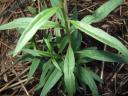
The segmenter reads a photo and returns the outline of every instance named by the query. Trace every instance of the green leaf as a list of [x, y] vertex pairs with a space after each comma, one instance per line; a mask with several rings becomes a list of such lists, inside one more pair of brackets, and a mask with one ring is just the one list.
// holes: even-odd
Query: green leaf
[[50, 52], [52, 51], [52, 47], [48, 39], [44, 39], [45, 42], [47, 47]]
[[61, 71], [61, 69], [57, 62], [54, 58], [52, 58], [52, 62], [56, 68], [60, 71]]
[[31, 6], [27, 6], [28, 11], [33, 15], [36, 15], [37, 11], [35, 10], [37, 9]]
[[21, 35], [23, 33], [24, 29], [22, 28], [16, 28], [16, 32], [20, 33]]
[[57, 16], [61, 22], [62, 25], [64, 25], [65, 19], [64, 21], [64, 16], [62, 11], [64, 0], [50, 0], [53, 7], [57, 7], [55, 6], [59, 7], [59, 9], [56, 13]]
[[95, 60], [87, 57], [83, 58], [79, 56], [76, 62], [78, 63], [76, 64], [85, 64], [93, 61]]
[[60, 29], [62, 27], [57, 23], [52, 21], [48, 21], [46, 24], [46, 25], [41, 26], [40, 29], [47, 29], [52, 28], [56, 28]]
[[88, 50], [77, 51], [76, 53], [79, 53], [77, 54], [79, 58], [86, 58], [86, 57], [97, 60], [111, 62], [116, 62], [123, 63], [127, 63], [128, 61], [125, 57], [124, 59], [124, 56], [119, 55], [105, 51], [97, 50], [90, 50], [86, 49]]
[[80, 32], [79, 33], [77, 29], [76, 31], [72, 33], [71, 37], [72, 43], [72, 47], [74, 51], [79, 50], [81, 45], [82, 40], [82, 36]]
[[26, 28], [26, 26], [34, 19], [30, 17], [26, 17], [24, 18], [19, 18], [12, 21], [6, 24], [0, 25], [0, 30], [4, 30], [16, 28]]
[[63, 52], [64, 49], [68, 43], [68, 37], [66, 36], [61, 40], [59, 48], [59, 53]]
[[30, 39], [34, 36], [36, 32], [41, 26], [45, 25], [49, 18], [56, 12], [58, 8], [56, 7], [54, 8], [50, 8], [43, 11], [38, 14], [31, 22], [24, 31], [19, 40], [15, 50], [14, 53], [14, 57], [20, 50], [21, 52], [21, 50]]
[[[19, 18], [12, 21], [6, 24], [4, 24], [0, 25], [0, 30], [4, 30], [17, 28], [24, 29], [31, 23], [32, 20], [33, 22], [34, 18], [32, 17], [26, 17], [24, 18]], [[56, 28], [61, 28], [60, 25], [55, 22], [49, 21], [48, 20], [46, 24], [41, 26], [39, 29], [43, 29]]]
[[17, 60], [24, 62], [28, 61], [32, 61], [34, 57], [35, 56], [33, 56], [29, 54], [25, 54]]
[[73, 94], [74, 94], [76, 89], [75, 86], [75, 78], [74, 74], [75, 60], [73, 51], [71, 47], [69, 45], [68, 51], [67, 49], [67, 53], [65, 57], [64, 64], [64, 80], [67, 92], [68, 92], [69, 96], [73, 96]]
[[[71, 35], [72, 35], [71, 38], [72, 43], [72, 47], [74, 51], [79, 50], [81, 45], [82, 40], [82, 36], [80, 32], [79, 33], [77, 29], [76, 31], [73, 25], [71, 28], [71, 30], [75, 30], [74, 31]], [[78, 20], [78, 13], [77, 6], [75, 6], [72, 11], [73, 14], [72, 17], [73, 20]]]
[[[71, 37], [72, 43], [72, 47], [74, 51], [76, 50], [80, 50], [79, 49], [81, 45], [82, 40], [82, 36], [80, 32], [77, 31], [79, 30], [74, 30], [76, 31], [71, 34], [72, 36]], [[77, 20], [78, 18], [78, 13], [77, 6], [75, 6], [72, 11], [73, 11], [72, 14], [73, 12], [72, 18], [73, 20]], [[71, 30], [75, 29], [73, 25], [71, 29], [73, 29]]]
[[97, 74], [92, 71], [93, 70], [88, 69], [88, 70], [94, 79], [95, 80], [101, 83], [103, 83], [103, 81]]
[[41, 57], [42, 56], [51, 57], [51, 54], [49, 52], [45, 51], [35, 50], [24, 48], [23, 47], [22, 51], [25, 52], [34, 56], [38, 56]]
[[61, 37], [61, 29], [59, 28], [54, 28], [55, 36], [57, 37]]
[[[48, 39], [44, 39], [45, 42], [47, 47], [48, 47], [49, 53], [53, 54], [52, 53], [54, 52], [50, 43]], [[61, 71], [61, 70], [57, 62], [54, 58], [54, 54], [53, 57], [51, 54], [52, 59], [51, 60], [54, 66], [60, 71]], [[37, 53], [36, 51], [35, 55], [36, 53], [39, 54], [39, 56], [41, 52], [39, 52]], [[43, 51], [42, 54], [43, 52], [45, 56], [46, 55], [46, 51], [45, 54]], [[49, 55], [49, 54], [48, 53], [48, 55]]]
[[93, 15], [89, 15], [83, 18], [81, 21], [86, 24], [89, 24], [98, 22], [102, 20], [110, 14], [110, 12], [111, 12], [117, 7], [123, 3], [123, 0], [109, 0], [109, 1], [105, 3], [94, 12]]
[[[61, 7], [62, 9], [63, 4], [63, 0], [50, 0], [51, 2], [51, 4], [53, 7], [58, 6], [59, 8], [59, 9], [56, 13], [57, 18], [60, 20], [62, 26], [63, 24], [64, 26], [64, 18], [63, 13]], [[61, 37], [61, 30], [57, 28], [54, 29], [55, 35], [57, 37]]]
[[30, 69], [28, 75], [28, 80], [32, 79], [32, 77], [34, 73], [38, 67], [39, 63], [40, 63], [40, 59], [36, 58], [34, 58], [30, 67]]
[[43, 64], [43, 69], [41, 70], [43, 70], [41, 75], [40, 80], [35, 89], [36, 90], [38, 90], [44, 86], [48, 79], [50, 75], [53, 71], [54, 69], [52, 68], [55, 68], [51, 66], [51, 60], [49, 60]]
[[78, 13], [77, 6], [75, 6], [72, 10], [72, 17], [70, 17], [74, 20], [77, 20], [78, 18]]
[[80, 67], [79, 71], [78, 76], [77, 76], [79, 80], [89, 87], [91, 91], [93, 96], [99, 96], [97, 86], [95, 83], [94, 79], [92, 75], [93, 74], [89, 72], [91, 71], [86, 68]]
[[62, 76], [63, 75], [62, 72], [55, 68], [54, 70], [49, 77], [43, 88], [41, 92], [41, 95], [39, 96], [46, 96], [47, 94], [50, 90], [58, 81]]
[[40, 89], [44, 86], [52, 72], [54, 71], [52, 70], [47, 70], [49, 71], [45, 70], [44, 71], [44, 72], [47, 71], [46, 75], [45, 73], [42, 72], [41, 76], [40, 81], [37, 85], [35, 90], [39, 90]]
[[120, 52], [121, 52], [125, 55], [128, 55], [128, 50], [127, 49], [119, 40], [112, 36], [102, 30], [98, 28], [96, 28], [90, 25], [82, 23], [83, 22], [77, 21], [70, 20], [70, 21], [74, 26], [88, 35], [92, 37], [105, 44], [110, 46], [111, 47], [115, 48], [116, 49]]
[[[57, 18], [60, 20], [62, 26], [63, 24], [64, 26], [64, 18], [62, 10], [63, 4], [63, 0], [49, 0], [51, 1], [51, 5], [54, 7], [58, 6], [59, 8], [59, 9], [56, 13]], [[57, 28], [54, 29], [55, 35], [57, 37], [61, 37], [61, 30]]]

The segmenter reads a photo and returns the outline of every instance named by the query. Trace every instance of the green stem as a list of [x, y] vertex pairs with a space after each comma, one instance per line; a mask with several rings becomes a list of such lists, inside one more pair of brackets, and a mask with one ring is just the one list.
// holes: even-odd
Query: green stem
[[65, 0], [64, 3], [62, 10], [65, 22], [65, 30], [68, 36], [69, 42], [70, 47], [71, 45], [71, 37], [69, 25], [68, 18], [67, 5], [68, 4], [64, 4], [68, 2]]
[[37, 49], [37, 43], [36, 45], [35, 34], [33, 38], [32, 37], [32, 42], [35, 44], [33, 46], [34, 50]]

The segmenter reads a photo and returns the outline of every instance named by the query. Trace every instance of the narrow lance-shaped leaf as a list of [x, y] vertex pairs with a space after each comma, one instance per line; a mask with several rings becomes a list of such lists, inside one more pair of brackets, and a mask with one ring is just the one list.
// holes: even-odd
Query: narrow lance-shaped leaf
[[[5, 30], [9, 29], [20, 28], [24, 29], [30, 24], [28, 23], [32, 23], [30, 22], [35, 18], [31, 17], [27, 17], [23, 18], [19, 18], [12, 21], [8, 23], [0, 25], [0, 30]], [[60, 28], [60, 25], [54, 22], [50, 21], [48, 21], [47, 24], [41, 26], [39, 29], [43, 29], [56, 28]]]
[[103, 80], [96, 74], [98, 73], [91, 71], [93, 70], [88, 69], [88, 71], [89, 71], [91, 75], [94, 79], [95, 80], [101, 83], [103, 83]]
[[19, 18], [12, 21], [8, 23], [0, 25], [0, 30], [4, 30], [16, 28], [26, 28], [26, 26], [34, 19], [30, 17], [26, 17], [24, 18]]
[[80, 49], [81, 44], [82, 40], [82, 36], [80, 32], [76, 31], [74, 32], [73, 32], [71, 36], [72, 36], [72, 40], [71, 38], [72, 42], [72, 47], [74, 51]]
[[63, 37], [63, 38], [60, 43], [59, 49], [59, 53], [63, 52], [64, 48], [67, 46], [68, 42], [68, 37], [67, 36]]
[[80, 58], [76, 61], [78, 65], [79, 64], [85, 64], [93, 61], [95, 60], [87, 57], [85, 58]]
[[[42, 77], [41, 76], [40, 81], [36, 86], [35, 90], [39, 90], [40, 89], [44, 86], [47, 81], [53, 70], [48, 70], [47, 74], [44, 74], [43, 71], [41, 75]], [[47, 71], [46, 69], [45, 71]]]
[[53, 58], [52, 57], [52, 62], [56, 68], [60, 71], [61, 71], [61, 69], [59, 65], [55, 59]]
[[[71, 34], [72, 35], [71, 38], [72, 43], [72, 47], [74, 51], [76, 50], [80, 50], [79, 49], [81, 45], [82, 40], [82, 36], [80, 32], [77, 31], [79, 30], [74, 30], [76, 31]], [[77, 20], [78, 18], [78, 13], [77, 6], [75, 6], [72, 11], [72, 15], [73, 13], [72, 18], [73, 20]], [[75, 29], [74, 26], [71, 28]]]
[[[58, 6], [59, 8], [59, 9], [56, 13], [56, 15], [59, 20], [60, 21], [62, 26], [64, 25], [64, 18], [62, 10], [64, 0], [50, 0], [51, 4], [53, 7]], [[61, 30], [57, 28], [54, 29], [55, 35], [57, 37], [61, 37]]]
[[105, 51], [97, 50], [90, 50], [86, 49], [88, 50], [84, 50], [78, 51], [76, 52], [79, 58], [88, 58], [86, 57], [93, 59], [102, 61], [113, 62], [126, 63], [128, 62], [128, 61], [125, 57], [124, 59], [124, 56], [119, 55]]
[[[44, 39], [45, 42], [48, 49], [50, 53], [54, 53], [54, 50], [53, 50], [49, 40], [48, 39]], [[54, 57], [54, 55], [51, 59], [52, 62], [55, 67], [60, 71], [61, 71], [61, 70], [57, 62]]]
[[73, 51], [71, 47], [69, 45], [68, 51], [67, 49], [67, 53], [65, 57], [64, 64], [64, 80], [66, 89], [69, 95], [69, 96], [73, 96], [74, 92], [75, 94], [75, 88], [76, 90], [75, 85], [75, 78], [74, 74], [75, 60]]
[[20, 61], [24, 62], [29, 61], [30, 63], [33, 59], [35, 57], [29, 54], [26, 54], [24, 55], [16, 60], [16, 61]]
[[57, 14], [57, 16], [60, 20], [62, 25], [64, 25], [64, 18], [62, 10], [63, 5], [64, 1], [65, 0], [50, 0], [53, 7], [58, 6], [59, 8], [59, 9], [56, 14]]
[[121, 52], [125, 55], [128, 55], [128, 50], [127, 49], [119, 40], [112, 36], [102, 30], [98, 28], [96, 28], [88, 24], [82, 23], [84, 22], [70, 20], [71, 23], [77, 28], [88, 35], [92, 37], [105, 44], [110, 46], [111, 47], [115, 48], [116, 49], [120, 52]]
[[36, 90], [38, 90], [44, 86], [52, 72], [53, 72], [54, 68], [55, 67], [50, 66], [53, 64], [51, 64], [51, 60], [49, 60], [43, 64], [42, 73], [40, 77], [40, 80], [35, 89]]
[[25, 48], [23, 48], [22, 51], [32, 55], [33, 56], [37, 56], [41, 57], [42, 56], [51, 57], [51, 53], [50, 53], [46, 51], [41, 51], [36, 49], [36, 50], [29, 49]]
[[14, 53], [14, 57], [20, 50], [21, 52], [21, 50], [25, 45], [33, 36], [36, 32], [41, 26], [45, 25], [49, 18], [56, 12], [58, 8], [56, 7], [52, 8], [46, 9], [38, 14], [31, 22], [24, 31], [19, 40], [15, 50]]
[[40, 59], [36, 58], [34, 58], [30, 67], [30, 70], [28, 74], [28, 79], [29, 81], [32, 77], [34, 73], [39, 65], [40, 61]]
[[61, 77], [63, 75], [62, 72], [55, 68], [54, 70], [49, 77], [43, 88], [41, 92], [41, 95], [39, 96], [46, 96], [47, 94], [50, 90], [58, 81]]
[[94, 80], [94, 76], [93, 78], [92, 73], [90, 73], [90, 71], [86, 68], [80, 67], [79, 71], [78, 76], [77, 76], [79, 80], [89, 87], [91, 91], [93, 96], [99, 96], [97, 86]]
[[60, 28], [54, 28], [54, 32], [56, 37], [61, 37], [61, 32]]
[[107, 17], [107, 15], [111, 12], [117, 7], [123, 3], [123, 0], [107, 0], [109, 1], [105, 3], [94, 12], [94, 13], [95, 14], [89, 15], [85, 17], [81, 20], [83, 23], [88, 24], [95, 23], [100, 21], [106, 17]]
[[52, 47], [49, 40], [48, 39], [44, 39], [44, 43], [45, 42], [47, 47], [50, 52], [53, 51]]
[[[54, 6], [58, 6], [59, 8], [59, 9], [56, 13], [56, 15], [60, 22], [63, 27], [64, 25], [64, 18], [62, 10], [63, 6], [64, 0], [50, 0], [51, 2], [51, 4], [54, 8]], [[57, 28], [55, 28], [54, 31], [56, 37], [61, 37], [61, 30]]]

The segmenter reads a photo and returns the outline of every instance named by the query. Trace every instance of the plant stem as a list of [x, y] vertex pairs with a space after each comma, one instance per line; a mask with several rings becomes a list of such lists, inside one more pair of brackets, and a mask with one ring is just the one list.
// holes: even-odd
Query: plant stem
[[65, 22], [65, 30], [68, 36], [69, 42], [70, 47], [71, 45], [71, 38], [69, 25], [68, 20], [68, 13], [67, 6], [67, 2], [68, 1], [64, 0], [64, 4], [62, 10]]

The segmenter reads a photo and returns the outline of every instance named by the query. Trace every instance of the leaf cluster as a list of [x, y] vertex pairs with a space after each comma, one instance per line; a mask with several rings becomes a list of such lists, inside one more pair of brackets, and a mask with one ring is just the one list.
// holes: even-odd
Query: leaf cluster
[[[72, 18], [68, 17], [67, 10], [66, 0], [50, 0], [52, 6], [51, 8], [47, 8], [43, 10], [38, 14], [34, 17], [27, 17], [16, 19], [15, 20], [11, 22], [6, 24], [0, 25], [0, 30], [5, 30], [9, 29], [18, 28], [24, 30], [20, 32], [21, 36], [13, 53], [13, 56], [17, 55], [20, 51], [24, 52], [26, 54], [21, 57], [32, 62], [29, 73], [28, 74], [28, 80], [31, 80], [33, 75], [38, 68], [40, 67], [42, 70], [42, 72], [39, 83], [36, 87], [36, 90], [40, 90], [42, 87], [41, 96], [46, 96], [50, 89], [58, 83], [56, 82], [63, 82], [66, 91], [69, 96], [73, 96], [77, 90], [77, 86], [82, 85], [87, 86], [89, 87], [91, 91], [93, 96], [99, 96], [98, 90], [95, 81], [101, 82], [102, 84], [102, 81], [99, 76], [87, 67], [86, 64], [95, 60], [105, 61], [108, 62], [112, 62], [127, 63], [128, 50], [127, 49], [119, 40], [105, 32], [104, 30], [97, 28], [91, 25], [92, 23], [96, 23], [102, 20], [112, 11], [117, 7], [123, 3], [123, 0], [110, 0], [97, 9], [92, 15], [85, 16], [82, 20], [78, 21], [77, 6], [75, 6], [73, 10], [73, 14]], [[82, 49], [81, 47], [82, 37], [83, 39], [82, 33], [86, 33], [85, 34], [94, 38], [100, 42], [101, 42], [119, 51], [122, 54], [117, 54], [108, 52], [106, 51], [98, 50], [95, 48], [86, 48]], [[39, 50], [36, 45], [37, 42], [33, 40], [35, 35], [38, 30], [45, 30], [43, 31], [46, 35], [42, 38], [43, 43], [43, 49]], [[53, 16], [57, 18], [57, 20], [50, 20]], [[41, 1], [45, 3], [45, 0]], [[50, 29], [54, 30], [52, 31], [48, 30]], [[54, 35], [51, 33], [54, 32]], [[107, 7], [110, 6], [111, 4], [111, 7]]]

